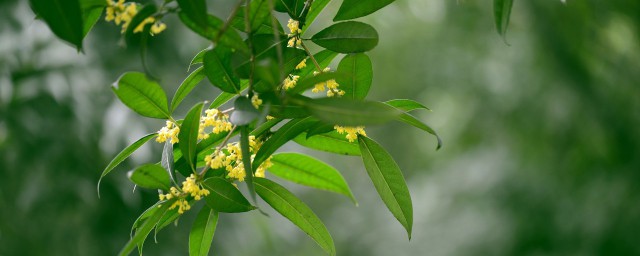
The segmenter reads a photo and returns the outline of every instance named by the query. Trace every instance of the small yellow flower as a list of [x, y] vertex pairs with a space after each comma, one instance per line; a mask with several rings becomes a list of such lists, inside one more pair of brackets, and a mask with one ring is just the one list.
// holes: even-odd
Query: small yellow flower
[[140, 23], [134, 30], [133, 32], [136, 33], [142, 32], [146, 24], [150, 24], [155, 22], [155, 18], [151, 17], [148, 17]]
[[294, 87], [299, 79], [299, 76], [295, 75], [291, 76], [286, 77], [283, 83], [283, 88], [286, 90], [288, 90]]
[[367, 136], [363, 126], [351, 127], [345, 127], [336, 125], [334, 128], [339, 134], [343, 134], [346, 133], [346, 137], [349, 141], [350, 142], [354, 142], [357, 138], [358, 134], [363, 136]]
[[168, 139], [173, 144], [178, 143], [179, 141], [178, 136], [180, 129], [179, 127], [175, 125], [172, 121], [167, 120], [166, 122], [166, 126], [161, 128], [158, 132], [157, 131], [158, 135], [156, 139], [157, 142], [162, 143], [166, 142]]
[[262, 105], [263, 102], [262, 99], [259, 98], [257, 94], [254, 94], [251, 99], [251, 102], [253, 106], [257, 109], [258, 109], [260, 105]]
[[169, 200], [173, 198], [179, 198], [170, 206], [169, 210], [173, 209], [178, 208], [178, 213], [182, 214], [186, 211], [188, 211], [191, 207], [189, 203], [186, 199], [187, 196], [191, 196], [195, 200], [197, 201], [210, 194], [209, 190], [202, 188], [201, 184], [197, 184], [197, 178], [195, 174], [191, 174], [182, 184], [181, 190], [179, 190], [175, 187], [171, 187], [169, 193], [165, 194], [160, 194], [159, 197], [160, 200]]
[[296, 35], [302, 32], [300, 28], [299, 27], [299, 23], [297, 20], [289, 19], [287, 26], [289, 29], [291, 33], [290, 36], [292, 35]]
[[306, 67], [306, 59], [303, 59], [300, 63], [296, 65], [295, 69], [298, 70]]

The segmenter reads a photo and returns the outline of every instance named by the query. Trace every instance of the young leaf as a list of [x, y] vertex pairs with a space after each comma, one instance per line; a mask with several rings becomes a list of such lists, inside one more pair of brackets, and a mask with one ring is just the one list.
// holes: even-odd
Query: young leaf
[[216, 227], [218, 220], [219, 213], [215, 211], [206, 206], [201, 209], [196, 218], [192, 226], [189, 236], [189, 256], [207, 256], [209, 252]]
[[313, 22], [320, 13], [331, 0], [315, 0], [311, 5], [309, 8], [309, 11], [306, 16], [305, 25], [306, 26], [302, 27], [302, 32], [300, 33], [304, 34], [304, 33], [307, 29]]
[[348, 20], [366, 16], [388, 5], [395, 0], [370, 0], [366, 1], [356, 0], [344, 0], [341, 6], [333, 20], [336, 21]]
[[134, 72], [127, 72], [120, 77], [116, 83], [112, 87], [112, 89], [119, 99], [127, 106], [139, 114], [144, 116], [153, 118], [166, 119], [170, 118], [170, 114], [168, 107], [167, 96], [159, 84], [154, 81], [149, 80], [144, 73]]
[[218, 46], [204, 54], [204, 61], [203, 63], [206, 76], [213, 85], [225, 92], [236, 94], [240, 93], [240, 80], [233, 72], [231, 65], [231, 50], [223, 46]]
[[111, 161], [103, 171], [98, 182], [97, 189], [99, 195], [99, 188], [101, 180], [105, 176], [110, 172], [117, 166], [126, 159], [134, 152], [140, 147], [153, 138], [157, 136], [157, 133], [153, 133], [144, 136], [133, 143], [124, 149], [114, 157]]
[[372, 125], [385, 123], [398, 117], [402, 112], [383, 103], [373, 101], [351, 100], [343, 98], [322, 98], [318, 99], [310, 99], [302, 100], [301, 104], [307, 108], [312, 115], [325, 122], [346, 126]]
[[237, 212], [246, 212], [255, 209], [235, 186], [224, 178], [213, 177], [207, 179], [203, 182], [203, 186], [210, 191], [209, 195], [205, 197], [205, 203], [215, 211], [232, 213]]
[[174, 150], [173, 145], [170, 141], [166, 141], [164, 146], [163, 149], [161, 161], [161, 165], [166, 171], [170, 176], [170, 177], [173, 181], [177, 183], [177, 178], [175, 174], [176, 169], [174, 167]]
[[175, 94], [171, 102], [171, 112], [175, 111], [175, 110], [186, 96], [203, 80], [205, 76], [203, 67], [199, 67], [199, 68], [193, 71], [181, 84]]
[[179, 143], [179, 147], [183, 155], [183, 157], [187, 162], [191, 168], [192, 171], [195, 172], [196, 154], [196, 148], [198, 141], [198, 137], [200, 121], [203, 103], [199, 103], [194, 106], [187, 114], [185, 118], [180, 127], [180, 131], [178, 135]]
[[128, 173], [128, 177], [132, 182], [141, 187], [151, 189], [161, 189], [167, 192], [171, 186], [171, 180], [169, 175], [165, 169], [155, 164], [145, 164]]
[[207, 21], [208, 17], [206, 4], [205, 0], [177, 0], [181, 12], [189, 16], [198, 26], [203, 27], [207, 27]]
[[197, 53], [191, 61], [190, 63], [187, 71], [189, 71], [192, 66], [194, 65], [203, 63], [204, 59], [204, 54], [210, 50], [210, 48], [206, 48]]
[[344, 78], [340, 77], [336, 78], [336, 82], [340, 85], [340, 89], [346, 91], [342, 98], [355, 99], [364, 99], [367, 95], [371, 86], [373, 73], [371, 61], [367, 55], [363, 53], [359, 53], [357, 54], [347, 54], [340, 62], [337, 71], [341, 73], [350, 74], [349, 78]]
[[494, 10], [495, 24], [499, 34], [506, 40], [506, 33], [509, 23], [511, 10], [513, 4], [513, 0], [494, 0], [493, 3], [494, 4], [493, 8]]
[[317, 150], [344, 155], [356, 156], [360, 156], [360, 151], [359, 147], [356, 143], [352, 143], [347, 140], [344, 134], [340, 134], [335, 131], [332, 131], [327, 133], [314, 135], [309, 137], [304, 133], [297, 136], [293, 141], [305, 147]]
[[256, 154], [252, 164], [252, 168], [256, 169], [270, 156], [279, 148], [287, 142], [291, 140], [309, 128], [314, 122], [309, 118], [302, 119], [293, 119], [278, 129], [270, 138], [265, 141]]
[[350, 198], [355, 203], [357, 203], [347, 184], [343, 177], [336, 169], [321, 161], [309, 156], [297, 153], [281, 153], [274, 154], [271, 160], [273, 166], [268, 169], [269, 172], [283, 179], [288, 180], [303, 185], [342, 194]]
[[164, 214], [165, 214], [172, 203], [171, 201], [164, 202], [158, 209], [153, 212], [136, 231], [135, 235], [131, 238], [123, 248], [118, 255], [121, 256], [125, 256], [135, 249], [136, 246], [144, 242], [147, 236], [160, 220]]
[[85, 37], [99, 19], [105, 6], [105, 1], [97, 0], [81, 0], [80, 3], [82, 15], [83, 23], [83, 37]]
[[441, 139], [433, 129], [419, 120], [413, 116], [407, 113], [402, 113], [399, 117], [398, 115], [398, 120], [408, 124], [425, 131], [435, 136], [437, 140], [437, 145], [436, 150], [440, 149], [442, 146], [442, 141]]
[[413, 212], [410, 194], [403, 176], [398, 166], [391, 156], [378, 144], [366, 136], [359, 136], [358, 139], [363, 161], [366, 169], [379, 195], [387, 207], [395, 217], [405, 228], [408, 234], [410, 240], [411, 234], [413, 219]]
[[393, 99], [395, 100], [390, 100], [383, 103], [396, 108], [402, 111], [407, 112], [408, 112], [419, 109], [422, 109], [431, 110], [422, 104], [416, 101], [408, 99]]
[[83, 21], [80, 2], [77, 0], [30, 0], [30, 4], [32, 9], [38, 16], [44, 20], [54, 34], [59, 38], [74, 45], [78, 50], [82, 50], [82, 42], [84, 34]]
[[260, 113], [253, 105], [250, 99], [246, 97], [242, 96], [238, 97], [234, 103], [234, 110], [231, 114], [230, 118], [230, 122], [238, 126], [243, 126], [248, 124], [256, 120]]
[[365, 23], [354, 21], [349, 21], [345, 22], [337, 23], [315, 34], [311, 39], [313, 42], [323, 47], [336, 52], [343, 53], [356, 53], [368, 51], [374, 48], [378, 43], [378, 33], [372, 26]]
[[283, 216], [288, 219], [308, 235], [324, 250], [332, 256], [336, 254], [334, 244], [330, 234], [320, 219], [315, 215], [311, 209], [293, 194], [283, 187], [272, 181], [262, 178], [255, 178], [256, 191], [261, 198]]

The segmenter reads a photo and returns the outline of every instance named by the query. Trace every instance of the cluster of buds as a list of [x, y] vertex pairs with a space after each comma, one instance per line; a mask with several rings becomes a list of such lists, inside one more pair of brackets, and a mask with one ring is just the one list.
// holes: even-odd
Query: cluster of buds
[[178, 208], [178, 213], [182, 214], [186, 211], [188, 211], [191, 207], [187, 199], [189, 196], [197, 201], [210, 194], [209, 190], [202, 188], [202, 185], [197, 182], [197, 178], [194, 173], [190, 175], [192, 176], [186, 178], [186, 179], [182, 184], [182, 188], [171, 187], [169, 193], [165, 194], [160, 194], [159, 197], [160, 200], [170, 200], [176, 198], [178, 199], [171, 205], [169, 209], [173, 209]]
[[[223, 148], [218, 150], [212, 154], [205, 156], [204, 160], [208, 167], [215, 169], [224, 168], [227, 172], [227, 178], [234, 179], [240, 181], [244, 181], [246, 174], [242, 160], [243, 158], [240, 146], [238, 142], [229, 143]], [[251, 157], [252, 161], [256, 153], [262, 144], [261, 140], [256, 140], [255, 136], [249, 136], [249, 142]], [[255, 177], [264, 177], [266, 168], [272, 167], [271, 158], [269, 158], [259, 166], [255, 172]]]
[[[134, 16], [138, 13], [138, 9], [139, 5], [136, 3], [127, 3], [123, 0], [118, 0], [117, 2], [113, 0], [106, 0], [107, 3], [105, 20], [108, 22], [113, 21], [116, 25], [121, 26], [121, 33], [125, 33], [131, 22]], [[136, 33], [142, 32], [146, 24], [153, 24], [150, 30], [150, 34], [153, 35], [160, 33], [166, 29], [166, 24], [165, 24], [153, 17], [149, 17], [137, 25], [133, 32]]]

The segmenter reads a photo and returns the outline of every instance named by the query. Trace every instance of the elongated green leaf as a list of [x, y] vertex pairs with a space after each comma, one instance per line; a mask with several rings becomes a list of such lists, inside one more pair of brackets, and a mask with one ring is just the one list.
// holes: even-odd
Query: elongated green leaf
[[368, 51], [374, 48], [378, 43], [378, 33], [372, 26], [365, 23], [353, 21], [349, 21], [345, 22], [337, 23], [315, 34], [311, 39], [313, 42], [323, 47], [336, 52], [343, 53], [356, 53]]
[[506, 32], [509, 24], [511, 11], [513, 3], [513, 0], [494, 0], [493, 3], [494, 15], [496, 28], [499, 34], [506, 40]]
[[189, 236], [189, 256], [207, 256], [209, 252], [216, 227], [218, 220], [219, 213], [205, 206], [201, 210], [198, 214], [192, 226]]
[[191, 170], [195, 172], [196, 154], [197, 153], [196, 149], [198, 141], [198, 137], [200, 121], [203, 103], [199, 103], [194, 106], [187, 114], [180, 128], [180, 131], [178, 135], [178, 139], [180, 140], [179, 145], [180, 150], [182, 151], [183, 157], [187, 162], [191, 168]]
[[180, 12], [179, 15], [180, 20], [189, 28], [196, 33], [205, 38], [211, 41], [217, 42], [222, 45], [245, 52], [248, 52], [248, 48], [240, 36], [236, 31], [232, 29], [228, 29], [223, 32], [225, 33], [219, 33], [224, 25], [224, 21], [214, 16], [210, 15], [207, 16], [207, 26], [203, 27], [199, 25], [187, 14]]
[[[238, 94], [222, 92], [215, 98], [211, 104], [210, 103], [209, 109], [218, 108], [232, 99], [238, 95]], [[243, 92], [248, 86], [249, 85], [248, 80], [241, 80], [240, 83], [240, 92]]]
[[178, 182], [177, 178], [175, 174], [176, 169], [175, 171], [174, 165], [175, 161], [173, 152], [174, 150], [173, 143], [172, 145], [171, 141], [166, 141], [163, 150], [161, 157], [161, 165], [167, 172], [172, 180], [176, 183]]
[[273, 134], [270, 138], [265, 141], [256, 154], [252, 164], [253, 169], [257, 169], [261, 164], [279, 148], [283, 145], [297, 136], [309, 128], [314, 122], [309, 118], [305, 118], [303, 119], [293, 119], [284, 125]]
[[[254, 35], [263, 34], [268, 34], [272, 35], [274, 30], [273, 29], [273, 24], [271, 19], [274, 15], [270, 15], [261, 19], [259, 19], [262, 23], [257, 24], [253, 23], [252, 32]], [[236, 15], [232, 21], [231, 26], [235, 28], [240, 31], [246, 32], [245, 21], [244, 16], [245, 14], [244, 7], [241, 7], [236, 14]], [[279, 35], [284, 35], [284, 31], [280, 22], [276, 20], [276, 30]], [[254, 23], [258, 21], [254, 19]], [[252, 10], [253, 8], [253, 2], [252, 4]]]
[[173, 112], [187, 95], [203, 80], [205, 76], [203, 67], [200, 67], [192, 72], [181, 84], [175, 94], [171, 102], [171, 112]]
[[325, 122], [346, 126], [351, 126], [372, 125], [385, 123], [398, 117], [402, 112], [383, 103], [372, 101], [351, 100], [343, 98], [322, 98], [318, 99], [308, 99], [300, 104], [305, 106], [312, 115]]
[[257, 119], [260, 113], [252, 104], [251, 100], [244, 96], [242, 96], [237, 98], [234, 104], [234, 110], [231, 115], [229, 121], [235, 125], [241, 126], [246, 125], [252, 122]]
[[118, 255], [121, 256], [126, 256], [135, 249], [135, 247], [142, 244], [148, 235], [160, 220], [165, 213], [166, 213], [172, 202], [170, 201], [165, 202], [146, 219], [136, 231], [134, 235], [123, 248]]
[[387, 207], [395, 217], [405, 228], [410, 240], [413, 220], [413, 212], [410, 194], [404, 178], [398, 166], [391, 156], [378, 144], [374, 141], [364, 136], [359, 136], [358, 139], [363, 161], [366, 169], [379, 195]]
[[171, 180], [169, 175], [165, 169], [155, 164], [145, 164], [128, 173], [128, 177], [132, 182], [141, 187], [151, 189], [160, 189], [168, 191], [171, 185]]
[[395, 100], [390, 100], [383, 103], [396, 108], [402, 111], [407, 112], [419, 109], [423, 109], [430, 110], [429, 108], [418, 102], [413, 100], [407, 99], [393, 99]]
[[144, 136], [133, 143], [124, 149], [114, 157], [111, 161], [103, 171], [98, 182], [97, 189], [99, 195], [99, 188], [102, 178], [112, 171], [113, 169], [125, 160], [134, 152], [140, 147], [153, 138], [157, 136], [157, 133], [153, 133]]
[[[254, 171], [258, 168], [252, 168], [251, 160], [252, 161], [251, 157], [243, 157], [242, 162], [246, 175], [245, 182], [249, 191], [252, 201], [257, 205], [256, 194], [253, 182], [254, 176]], [[249, 141], [249, 131], [247, 126], [241, 126], [240, 129], [241, 134], [240, 135], [240, 144], [241, 152], [243, 156], [251, 156]]]
[[231, 49], [222, 46], [218, 46], [206, 53], [205, 52], [203, 65], [207, 77], [212, 84], [225, 92], [236, 94], [240, 93], [240, 80], [233, 72], [231, 65]]
[[74, 45], [78, 50], [82, 50], [82, 42], [84, 34], [83, 27], [83, 20], [80, 2], [77, 0], [30, 0], [30, 4], [32, 9], [38, 16], [44, 20], [54, 34], [59, 38]]
[[306, 133], [307, 138], [308, 138], [315, 135], [322, 134], [333, 131], [335, 129], [335, 125], [332, 124], [328, 124], [321, 121], [317, 121]]
[[99, 0], [80, 0], [80, 4], [81, 8], [83, 23], [83, 37], [85, 37], [99, 19], [105, 6], [107, 2]]
[[205, 203], [215, 211], [232, 213], [237, 212], [246, 212], [255, 209], [235, 186], [224, 178], [214, 177], [206, 179], [203, 183], [204, 187], [210, 191], [209, 195], [205, 197]]
[[184, 13], [190, 17], [197, 25], [201, 27], [205, 27], [208, 25], [207, 20], [208, 19], [206, 3], [205, 0], [177, 0], [179, 6], [182, 13]]
[[442, 146], [442, 141], [441, 139], [435, 131], [430, 127], [419, 120], [413, 116], [407, 113], [402, 113], [398, 118], [398, 120], [408, 124], [425, 131], [435, 136], [437, 140], [437, 145], [436, 150], [440, 149]]
[[338, 12], [334, 18], [334, 21], [348, 20], [366, 16], [388, 5], [395, 0], [369, 0], [365, 1], [359, 0], [344, 0]]
[[272, 181], [262, 178], [255, 178], [256, 191], [260, 197], [283, 216], [288, 219], [308, 235], [323, 249], [330, 255], [336, 255], [334, 244], [330, 234], [320, 219], [315, 215], [311, 209], [293, 194], [283, 187]]
[[289, 13], [290, 16], [297, 20], [299, 20], [302, 16], [306, 0], [275, 0], [276, 5], [275, 6], [276, 10], [278, 11], [285, 12]]
[[134, 72], [127, 72], [120, 77], [116, 83], [112, 86], [112, 90], [125, 105], [139, 114], [144, 116], [153, 118], [166, 119], [170, 118], [170, 113], [168, 109], [168, 105], [167, 96], [159, 84], [154, 81], [149, 80], [144, 73]]
[[280, 153], [274, 154], [271, 160], [273, 166], [268, 169], [269, 172], [283, 179], [288, 180], [303, 185], [342, 194], [350, 198], [355, 203], [357, 202], [343, 177], [336, 169], [321, 161], [309, 156], [297, 153]]
[[135, 220], [130, 232], [130, 237], [133, 237], [134, 233], [134, 231], [140, 227], [144, 222], [146, 220], [161, 208], [157, 206], [161, 205], [162, 201], [159, 201], [147, 209]]
[[305, 34], [304, 33], [307, 29], [313, 22], [320, 13], [331, 0], [315, 0], [311, 5], [309, 8], [309, 12], [307, 13], [305, 22], [306, 24], [302, 29], [302, 34]]
[[336, 81], [340, 85], [340, 89], [345, 90], [344, 98], [355, 99], [364, 99], [368, 93], [372, 83], [373, 71], [371, 61], [367, 55], [363, 53], [356, 54], [351, 54], [347, 55], [340, 61], [337, 72], [342, 73], [349, 74], [348, 78], [337, 77]]
[[294, 140], [298, 144], [308, 148], [333, 153], [344, 155], [360, 156], [360, 151], [359, 147], [356, 143], [352, 143], [347, 140], [344, 134], [340, 134], [335, 131], [326, 133], [314, 135], [307, 138], [307, 134], [303, 133], [297, 136]]
[[250, 6], [250, 16], [249, 14], [250, 22], [250, 27], [252, 31], [256, 31], [260, 28], [262, 24], [271, 23], [271, 11], [269, 5], [269, 1], [273, 0], [252, 0]]
[[204, 55], [210, 50], [210, 48], [206, 48], [197, 53], [191, 61], [190, 63], [187, 71], [189, 71], [190, 70], [192, 66], [203, 63], [204, 59]]
[[261, 136], [263, 134], [268, 131], [274, 126], [283, 120], [284, 119], [276, 118], [275, 118], [271, 120], [268, 120], [257, 127], [249, 134], [257, 137]]

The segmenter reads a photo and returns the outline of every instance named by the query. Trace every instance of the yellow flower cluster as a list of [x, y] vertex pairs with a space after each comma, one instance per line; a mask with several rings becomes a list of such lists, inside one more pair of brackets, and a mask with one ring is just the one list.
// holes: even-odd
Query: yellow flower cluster
[[299, 79], [300, 76], [294, 75], [290, 75], [286, 77], [283, 83], [283, 88], [286, 90], [288, 90], [295, 87], [296, 84]]
[[288, 47], [297, 47], [301, 45], [302, 41], [299, 36], [302, 31], [299, 27], [299, 22], [295, 20], [291, 19], [289, 19], [287, 26], [289, 29], [291, 33], [287, 35], [289, 36]]
[[300, 63], [296, 65], [295, 69], [298, 70], [299, 70], [306, 67], [306, 60], [308, 59], [303, 59]]
[[257, 109], [258, 109], [260, 105], [262, 105], [263, 102], [262, 99], [259, 98], [257, 94], [254, 94], [251, 99], [251, 102], [253, 106]]
[[178, 206], [178, 213], [181, 214], [190, 209], [190, 205], [186, 198], [187, 196], [191, 196], [195, 200], [197, 201], [210, 194], [209, 190], [205, 189], [199, 184], [197, 183], [195, 174], [191, 174], [191, 176], [186, 178], [186, 180], [182, 183], [182, 187], [180, 190], [175, 187], [171, 187], [169, 193], [165, 194], [160, 194], [159, 197], [160, 200], [169, 200], [175, 198], [179, 199], [171, 205], [169, 209], [174, 209]]
[[166, 126], [161, 128], [162, 129], [157, 132], [158, 133], [158, 137], [156, 139], [157, 142], [162, 143], [166, 142], [168, 139], [173, 144], [177, 143], [179, 142], [178, 135], [180, 131], [180, 128], [171, 121], [167, 120], [166, 122]]
[[[242, 156], [240, 144], [237, 142], [227, 144], [223, 150], [217, 150], [217, 153], [205, 156], [205, 162], [210, 168], [215, 169], [224, 168], [228, 172], [227, 177], [240, 181], [244, 181], [246, 174], [242, 160]], [[256, 153], [262, 144], [262, 142], [256, 139], [255, 136], [250, 136], [249, 139], [250, 152], [252, 153], [251, 157], [252, 161]], [[272, 167], [271, 158], [269, 158], [259, 166], [255, 173], [255, 177], [264, 177], [266, 168]]]
[[221, 112], [217, 109], [209, 109], [205, 111], [205, 116], [200, 117], [200, 123], [199, 128], [198, 139], [205, 139], [209, 138], [209, 133], [204, 130], [209, 127], [214, 127], [211, 129], [211, 133], [217, 134], [228, 131], [232, 130], [233, 126], [229, 121], [229, 115], [225, 114]]
[[[312, 92], [317, 93], [325, 91], [325, 87], [326, 85], [327, 93], [327, 97], [342, 96], [346, 93], [344, 92], [346, 91], [338, 89], [339, 85], [334, 79], [332, 79], [327, 81], [316, 84], [312, 90]], [[322, 72], [325, 73], [330, 71], [330, 68], [326, 67]], [[321, 73], [321, 72], [315, 71], [314, 71], [313, 75], [317, 75]]]
[[[127, 3], [126, 5], [124, 0], [118, 0], [117, 2], [113, 0], [106, 0], [107, 4], [106, 11], [106, 15], [105, 19], [107, 22], [112, 21], [117, 25], [122, 25], [121, 29], [121, 33], [125, 33], [132, 19], [138, 12], [138, 3]], [[154, 17], [148, 17], [142, 22], [134, 29], [134, 33], [142, 32], [145, 25], [153, 23], [151, 29], [150, 34], [153, 35], [160, 33], [166, 29], [166, 24], [156, 20]]]
[[365, 136], [367, 136], [364, 130], [364, 126], [350, 127], [345, 127], [336, 125], [334, 128], [338, 133], [342, 134], [346, 133], [346, 137], [349, 141], [350, 142], [354, 142], [357, 138], [358, 134]]

